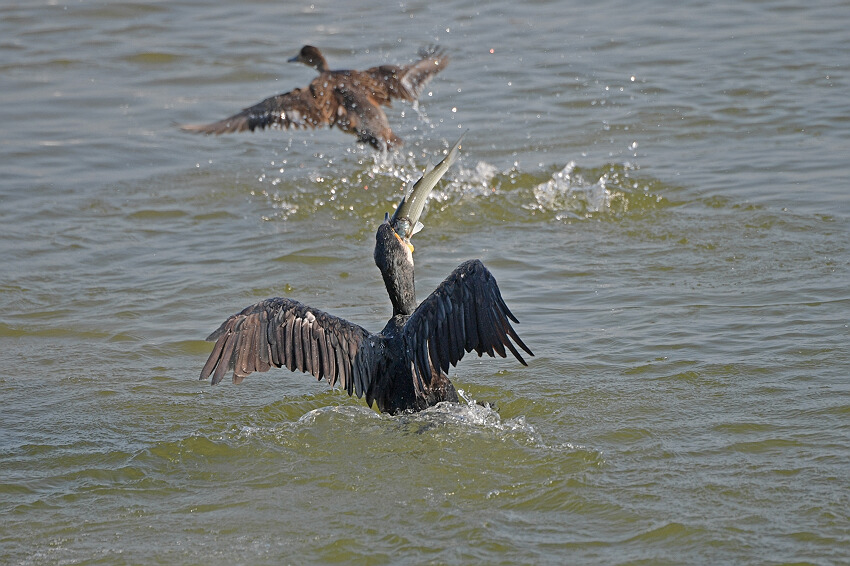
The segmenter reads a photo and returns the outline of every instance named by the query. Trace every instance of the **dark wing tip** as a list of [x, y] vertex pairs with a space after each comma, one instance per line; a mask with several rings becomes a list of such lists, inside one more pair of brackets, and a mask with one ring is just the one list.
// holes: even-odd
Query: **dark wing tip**
[[433, 44], [420, 48], [418, 52], [419, 59], [438, 59], [442, 62], [447, 62], [449, 58], [444, 47], [443, 47], [438, 44]]
[[240, 115], [236, 115], [231, 117], [217, 122], [206, 124], [188, 124], [180, 126], [181, 131], [194, 134], [217, 135], [228, 133], [242, 132], [249, 129], [252, 131], [257, 127], [263, 128], [265, 126], [253, 124], [247, 117]]
[[216, 341], [223, 333], [224, 335], [226, 325], [229, 320], [227, 321], [205, 338], [205, 341], [212, 342]]
[[213, 133], [209, 128], [209, 126], [204, 124], [185, 124], [179, 126], [179, 129], [184, 132], [196, 134], [209, 134]]

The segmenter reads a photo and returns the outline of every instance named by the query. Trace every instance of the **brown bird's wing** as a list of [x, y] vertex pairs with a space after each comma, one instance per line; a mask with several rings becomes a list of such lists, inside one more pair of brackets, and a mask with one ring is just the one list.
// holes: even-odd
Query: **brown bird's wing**
[[365, 392], [370, 406], [377, 384], [383, 339], [350, 322], [286, 298], [271, 298], [250, 306], [227, 319], [207, 340], [216, 342], [212, 351], [200, 374], [200, 381], [212, 376], [212, 384], [218, 384], [228, 370], [233, 369], [233, 383], [239, 383], [253, 371], [265, 372], [274, 366], [310, 373], [318, 379], [324, 378], [333, 386], [338, 380], [341, 388], [350, 395], [355, 394], [360, 398]]
[[268, 98], [257, 104], [244, 109], [239, 113], [217, 122], [203, 125], [185, 125], [180, 128], [186, 132], [211, 134], [216, 135], [272, 127], [304, 129], [333, 124], [336, 114], [335, 100], [333, 96], [315, 96], [312, 88], [298, 89]]
[[420, 52], [421, 59], [413, 64], [400, 66], [392, 65], [385, 65], [374, 67], [358, 73], [370, 77], [369, 85], [375, 98], [382, 104], [389, 105], [391, 100], [398, 99], [409, 101], [417, 100], [430, 80], [448, 65], [449, 59], [442, 49], [438, 48], [431, 49]]
[[375, 148], [381, 150], [386, 148], [391, 149], [395, 146], [401, 145], [401, 140], [392, 131], [385, 113], [371, 96], [361, 88], [352, 88], [342, 85], [336, 89], [340, 98], [337, 113], [336, 124], [341, 130], [356, 134], [359, 141], [371, 144]]
[[423, 396], [428, 392], [433, 372], [447, 373], [450, 365], [456, 365], [466, 352], [476, 351], [480, 357], [484, 352], [494, 358], [494, 353], [506, 358], [506, 347], [523, 365], [527, 364], [510, 339], [529, 355], [534, 355], [516, 333], [509, 321], [518, 322], [503, 300], [495, 279], [480, 260], [469, 260], [458, 266], [417, 308], [405, 324], [402, 331], [406, 349], [411, 357], [414, 385], [418, 395]]

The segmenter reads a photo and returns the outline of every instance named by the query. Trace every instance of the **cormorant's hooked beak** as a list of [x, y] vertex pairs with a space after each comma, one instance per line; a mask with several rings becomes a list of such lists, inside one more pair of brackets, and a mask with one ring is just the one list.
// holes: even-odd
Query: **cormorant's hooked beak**
[[409, 194], [403, 198], [392, 217], [387, 214], [384, 220], [390, 223], [400, 240], [413, 250], [413, 246], [409, 242], [410, 237], [421, 230], [424, 226], [419, 220], [429, 194], [449, 168], [457, 159], [465, 132], [451, 148], [446, 156], [430, 171], [426, 170], [422, 177], [415, 183]]

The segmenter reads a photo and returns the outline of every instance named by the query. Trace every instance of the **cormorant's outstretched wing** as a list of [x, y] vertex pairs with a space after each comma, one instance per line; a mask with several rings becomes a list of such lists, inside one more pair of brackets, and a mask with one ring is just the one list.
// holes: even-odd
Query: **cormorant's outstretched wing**
[[410, 101], [417, 100], [428, 83], [435, 75], [446, 67], [450, 59], [438, 46], [420, 52], [421, 59], [413, 64], [400, 66], [392, 65], [384, 65], [367, 69], [362, 73], [370, 76], [378, 84], [370, 84], [372, 93], [382, 104], [389, 105], [390, 100], [399, 99]]
[[432, 371], [448, 372], [449, 364], [456, 365], [466, 352], [476, 351], [480, 357], [484, 352], [494, 358], [494, 353], [506, 358], [506, 347], [524, 365], [528, 365], [510, 340], [530, 355], [534, 355], [516, 333], [508, 319], [518, 322], [503, 300], [496, 281], [480, 260], [469, 260], [460, 265], [437, 288], [431, 295], [420, 304], [405, 324], [402, 332], [406, 348], [412, 360], [414, 384], [418, 395], [424, 395], [431, 381]]
[[298, 88], [286, 93], [270, 97], [255, 105], [244, 109], [239, 113], [222, 120], [209, 124], [185, 125], [180, 128], [188, 132], [220, 135], [226, 133], [240, 132], [276, 126], [284, 129], [295, 128], [314, 128], [332, 124], [336, 116], [337, 105], [334, 97], [323, 93], [313, 93], [311, 88], [303, 89]]
[[272, 298], [257, 303], [230, 317], [206, 339], [216, 343], [200, 375], [202, 381], [212, 375], [212, 384], [218, 384], [228, 370], [233, 369], [233, 383], [239, 383], [253, 371], [268, 371], [272, 366], [307, 372], [319, 379], [325, 378], [332, 386], [339, 380], [341, 387], [350, 395], [354, 393], [360, 398], [365, 392], [370, 406], [376, 386], [381, 338], [350, 322], [286, 298]]

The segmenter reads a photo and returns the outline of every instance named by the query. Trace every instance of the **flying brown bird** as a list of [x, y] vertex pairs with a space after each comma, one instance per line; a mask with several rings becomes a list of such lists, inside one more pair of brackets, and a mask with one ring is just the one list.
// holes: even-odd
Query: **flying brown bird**
[[416, 101], [429, 81], [448, 64], [448, 58], [439, 47], [420, 52], [421, 59], [409, 65], [383, 65], [363, 70], [330, 70], [324, 57], [316, 47], [306, 45], [288, 62], [300, 62], [319, 71], [319, 75], [305, 88], [300, 88], [268, 98], [223, 120], [205, 125], [186, 125], [181, 127], [183, 131], [216, 135], [270, 127], [291, 128], [317, 128], [323, 126], [335, 126], [358, 137], [358, 141], [368, 143], [377, 149], [390, 149], [402, 145], [402, 140], [392, 132], [386, 115], [381, 106], [389, 107], [394, 99]]

